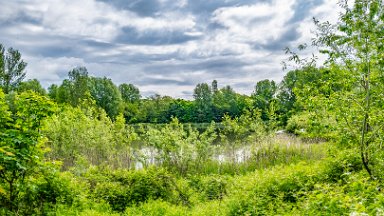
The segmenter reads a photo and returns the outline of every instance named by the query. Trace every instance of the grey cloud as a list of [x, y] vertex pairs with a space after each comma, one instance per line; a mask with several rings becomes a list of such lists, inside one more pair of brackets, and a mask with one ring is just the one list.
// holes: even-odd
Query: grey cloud
[[157, 12], [161, 10], [161, 4], [157, 1], [159, 0], [97, 0], [111, 5], [112, 5], [118, 9], [128, 10], [132, 11], [141, 16], [154, 16]]
[[125, 27], [121, 29], [121, 34], [116, 38], [116, 42], [121, 43], [129, 44], [146, 45], [158, 45], [177, 44], [184, 43], [191, 40], [196, 40], [200, 38], [200, 36], [193, 36], [187, 35], [183, 32], [178, 31], [156, 30], [151, 30], [143, 32], [139, 32], [137, 29], [130, 27]]
[[289, 24], [299, 22], [308, 17], [308, 16], [312, 9], [324, 3], [324, 0], [297, 0], [293, 7], [294, 12], [294, 16], [289, 20], [286, 22]]
[[194, 0], [189, 2], [186, 8], [196, 14], [210, 14], [214, 11], [219, 8], [226, 7], [234, 7], [242, 5], [251, 5], [257, 3], [263, 3], [267, 2], [269, 3], [273, 1], [271, 0], [221, 0]]
[[168, 76], [184, 74], [189, 74], [194, 72], [203, 71], [213, 77], [229, 77], [229, 78], [238, 76], [245, 72], [241, 70], [241, 67], [252, 63], [246, 61], [238, 60], [232, 57], [227, 57], [229, 58], [213, 59], [199, 60], [191, 62], [187, 61], [175, 64], [169, 65], [157, 64], [145, 66], [144, 70], [148, 73], [160, 75], [163, 74], [167, 74]]
[[181, 81], [172, 79], [160, 78], [156, 78], [146, 77], [141, 80], [136, 82], [139, 85], [193, 85], [194, 83], [189, 80], [183, 80]]
[[182, 91], [181, 93], [184, 95], [193, 95], [193, 91]]
[[27, 13], [27, 12], [23, 11], [22, 12], [14, 14], [13, 16], [3, 20], [0, 20], [0, 24], [6, 26], [11, 26], [20, 23], [26, 23], [30, 24], [37, 25], [41, 24], [42, 20], [41, 17], [31, 16]]
[[296, 28], [292, 27], [288, 29], [287, 29], [284, 33], [274, 40], [269, 41], [267, 44], [256, 44], [253, 46], [255, 50], [263, 49], [276, 52], [283, 52], [283, 49], [289, 46], [291, 42], [297, 41], [301, 36], [301, 35]]

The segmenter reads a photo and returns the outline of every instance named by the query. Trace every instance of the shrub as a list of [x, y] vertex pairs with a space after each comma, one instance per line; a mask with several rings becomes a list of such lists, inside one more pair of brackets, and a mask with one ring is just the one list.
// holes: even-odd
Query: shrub
[[171, 203], [160, 200], [156, 200], [156, 201], [151, 200], [138, 206], [127, 208], [125, 212], [125, 215], [146, 216], [179, 216], [190, 215], [190, 213], [188, 213], [188, 209], [182, 206], [178, 206], [171, 204]]
[[227, 181], [225, 177], [223, 176], [215, 175], [211, 175], [213, 176], [208, 176], [202, 179], [201, 184], [201, 190], [203, 195], [205, 199], [210, 200], [216, 200], [214, 199], [222, 200], [227, 193]]
[[131, 171], [114, 171], [107, 174], [109, 182], [104, 181], [96, 185], [94, 193], [94, 198], [100, 198], [108, 202], [111, 206], [113, 210], [122, 211], [128, 206], [141, 203], [151, 199], [155, 200], [159, 199], [171, 201], [174, 200], [175, 179], [163, 169], [154, 170], [156, 169], [147, 169], [149, 170]]

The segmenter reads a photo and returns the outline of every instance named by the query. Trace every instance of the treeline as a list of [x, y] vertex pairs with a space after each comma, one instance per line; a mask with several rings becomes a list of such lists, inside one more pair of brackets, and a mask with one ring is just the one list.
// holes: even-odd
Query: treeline
[[266, 121], [278, 121], [280, 125], [284, 125], [291, 114], [295, 100], [293, 89], [296, 83], [306, 82], [304, 76], [297, 75], [298, 71], [289, 73], [279, 85], [270, 80], [263, 80], [257, 83], [251, 96], [236, 93], [230, 85], [218, 89], [218, 83], [215, 79], [211, 84], [203, 83], [198, 84], [193, 91], [194, 100], [176, 99], [168, 96], [154, 95], [143, 98], [138, 88], [132, 84], [124, 83], [118, 86], [106, 77], [91, 77], [85, 67], [78, 67], [69, 71], [67, 79], [63, 80], [61, 84], [49, 86], [48, 91], [41, 86], [40, 82], [36, 79], [24, 81], [25, 75], [24, 70], [27, 64], [21, 59], [21, 55], [17, 50], [10, 48], [6, 52], [1, 44], [1, 61], [4, 65], [0, 73], [0, 86], [6, 94], [13, 91], [22, 92], [31, 90], [41, 95], [46, 95], [59, 104], [69, 104], [76, 107], [85, 101], [92, 103], [96, 106], [105, 110], [109, 117], [115, 119], [118, 114], [123, 113], [127, 123], [169, 123], [173, 117], [178, 118], [180, 122], [187, 123], [195, 122], [199, 123], [212, 121], [221, 122], [225, 114], [233, 118], [241, 116], [245, 112], [256, 109], [260, 110], [262, 119]]

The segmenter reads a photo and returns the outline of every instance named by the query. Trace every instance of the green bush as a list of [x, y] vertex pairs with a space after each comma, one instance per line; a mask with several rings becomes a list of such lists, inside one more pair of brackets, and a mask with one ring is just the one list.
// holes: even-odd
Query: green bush
[[379, 182], [370, 180], [361, 173], [350, 174], [348, 180], [342, 184], [331, 184], [323, 182], [316, 183], [314, 190], [308, 192], [306, 196], [302, 198], [301, 202], [298, 209], [302, 214], [309, 215], [382, 215], [383, 211], [384, 197], [380, 190], [381, 186]]
[[132, 215], [139, 216], [181, 216], [190, 215], [187, 208], [186, 208], [182, 206], [178, 206], [171, 204], [171, 203], [160, 200], [156, 200], [156, 201], [151, 200], [138, 206], [131, 207], [126, 209], [125, 214], [125, 215], [134, 216]]
[[114, 171], [107, 174], [108, 181], [104, 181], [97, 184], [94, 191], [94, 197], [104, 200], [110, 204], [113, 210], [120, 211], [124, 211], [126, 207], [144, 202], [151, 199], [155, 200], [159, 199], [171, 201], [175, 199], [174, 193], [175, 187], [175, 179], [163, 169], [147, 169], [149, 170], [131, 171]]
[[[326, 166], [323, 170], [323, 177], [326, 181], [335, 182], [340, 181], [338, 180], [343, 180], [352, 172], [357, 172], [363, 169], [362, 164], [360, 156], [356, 154], [357, 150], [355, 149], [347, 149], [345, 150], [339, 151], [338, 153], [327, 158], [326, 162]], [[332, 151], [335, 152], [337, 151]]]
[[227, 180], [225, 176], [215, 175], [212, 175], [202, 178], [199, 186], [200, 187], [200, 191], [203, 197], [203, 200], [222, 200], [227, 193]]
[[[54, 213], [57, 205], [62, 205], [68, 207], [74, 205], [80, 192], [83, 188], [80, 189], [81, 183], [77, 182], [73, 182], [71, 176], [68, 176], [64, 173], [60, 173], [53, 171], [49, 172], [45, 172], [42, 174], [31, 176], [25, 180], [24, 184], [20, 188], [20, 195], [18, 199], [17, 206], [19, 215], [44, 215]], [[4, 208], [2, 213], [0, 206], [0, 215], [5, 214], [7, 215], [12, 213], [5, 210]]]

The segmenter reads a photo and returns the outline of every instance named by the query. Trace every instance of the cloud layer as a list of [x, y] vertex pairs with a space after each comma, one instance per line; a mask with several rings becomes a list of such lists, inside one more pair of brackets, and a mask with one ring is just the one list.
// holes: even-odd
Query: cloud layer
[[218, 80], [219, 85], [232, 85], [238, 92], [250, 94], [256, 82], [265, 79], [281, 80], [285, 72], [281, 70], [280, 62], [285, 58], [283, 48], [310, 41], [311, 19], [315, 16], [321, 19], [334, 21], [337, 17], [336, 4], [335, 0], [177, 0], [84, 0], [80, 1], [68, 0], [16, 0], [3, 2], [0, 8], [0, 43], [20, 50], [25, 60], [29, 63], [27, 71], [28, 78], [38, 78], [44, 86], [60, 82], [67, 77], [67, 71], [76, 66], [86, 66], [91, 75], [111, 77], [117, 85], [124, 82], [136, 84], [145, 95], [155, 92], [176, 97], [190, 98], [195, 84], [202, 82], [210, 82], [214, 79]]

